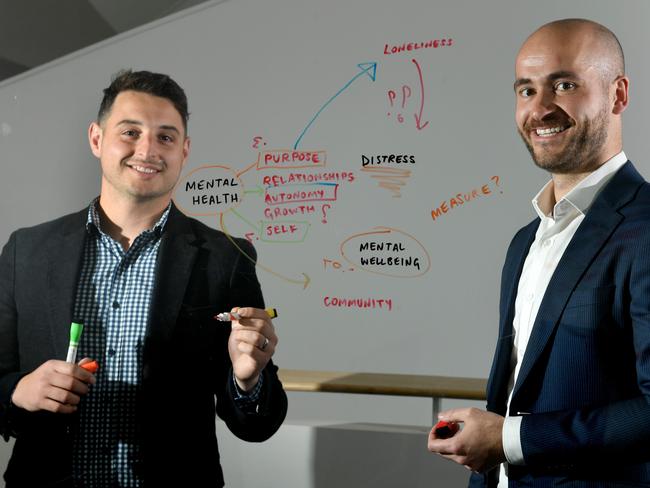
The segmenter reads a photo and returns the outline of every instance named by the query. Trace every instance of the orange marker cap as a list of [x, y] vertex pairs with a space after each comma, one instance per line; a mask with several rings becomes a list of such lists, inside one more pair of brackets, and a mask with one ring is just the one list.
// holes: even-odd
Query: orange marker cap
[[93, 374], [96, 373], [99, 367], [98, 362], [94, 360], [80, 365], [81, 369], [82, 368], [88, 371]]

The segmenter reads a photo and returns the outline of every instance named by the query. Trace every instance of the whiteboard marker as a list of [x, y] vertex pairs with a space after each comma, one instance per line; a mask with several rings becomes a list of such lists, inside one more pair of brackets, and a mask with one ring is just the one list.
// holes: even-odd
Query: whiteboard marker
[[72, 322], [70, 328], [70, 337], [68, 350], [66, 360], [66, 362], [71, 363], [75, 363], [76, 359], [77, 351], [80, 340], [81, 334], [83, 330], [83, 325], [78, 323]]
[[459, 426], [457, 422], [449, 422], [440, 420], [433, 428], [436, 437], [442, 439], [446, 439], [454, 436], [459, 430]]
[[[213, 317], [218, 321], [225, 322], [225, 321], [240, 320], [241, 316], [235, 312], [222, 312]], [[278, 316], [277, 309], [273, 308], [268, 308], [264, 310], [271, 319], [272, 319]]]

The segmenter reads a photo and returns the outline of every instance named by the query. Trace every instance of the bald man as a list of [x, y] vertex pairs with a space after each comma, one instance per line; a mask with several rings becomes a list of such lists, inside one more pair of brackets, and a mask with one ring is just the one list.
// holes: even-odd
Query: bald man
[[637, 172], [622, 150], [622, 114], [627, 106], [629, 81], [625, 74], [623, 52], [614, 34], [602, 25], [582, 19], [566, 19], [543, 25], [524, 42], [515, 61], [516, 126], [536, 165], [550, 172], [551, 179], [531, 201], [538, 217], [515, 235], [507, 253], [502, 275], [499, 334], [487, 391], [487, 412], [475, 408], [449, 410], [440, 414], [442, 420], [461, 423], [463, 429], [450, 439], [439, 439], [433, 430], [428, 439], [428, 449], [471, 469], [470, 487], [650, 487], [650, 186]]

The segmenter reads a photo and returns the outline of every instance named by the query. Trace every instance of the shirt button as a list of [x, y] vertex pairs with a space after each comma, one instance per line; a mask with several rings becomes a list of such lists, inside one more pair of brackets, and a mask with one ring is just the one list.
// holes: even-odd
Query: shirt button
[[108, 356], [114, 356], [116, 353], [115, 349], [113, 348], [109, 348], [107, 352]]
[[112, 304], [112, 308], [115, 309], [119, 308], [120, 307], [120, 303], [118, 301], [114, 301]]
[[544, 246], [545, 247], [549, 247], [552, 243], [552, 239], [549, 239], [545, 240], [543, 244]]

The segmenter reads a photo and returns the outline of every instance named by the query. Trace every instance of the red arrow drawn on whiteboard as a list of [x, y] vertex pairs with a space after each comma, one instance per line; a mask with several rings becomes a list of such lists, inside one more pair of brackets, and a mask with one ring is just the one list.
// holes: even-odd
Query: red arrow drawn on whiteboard
[[421, 91], [421, 101], [419, 114], [414, 114], [417, 129], [422, 130], [428, 125], [429, 121], [425, 121], [424, 123], [421, 123], [423, 109], [424, 103], [424, 90], [423, 77], [421, 69], [416, 59], [412, 59], [412, 61], [415, 65], [418, 71], [419, 78]]

